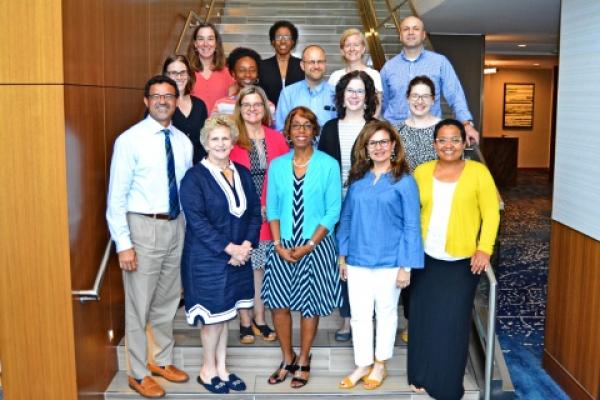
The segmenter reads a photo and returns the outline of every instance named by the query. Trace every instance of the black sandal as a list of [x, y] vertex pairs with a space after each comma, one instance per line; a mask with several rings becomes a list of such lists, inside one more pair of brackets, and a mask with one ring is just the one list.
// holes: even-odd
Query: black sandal
[[252, 326], [245, 327], [240, 324], [240, 330], [239, 328], [240, 336], [240, 342], [243, 344], [253, 344], [255, 340], [254, 334], [253, 331]]
[[[291, 385], [290, 383], [291, 388], [295, 389], [299, 389], [303, 387], [308, 383], [309, 379], [310, 378], [305, 378], [294, 376], [291, 381]], [[309, 356], [308, 364], [303, 366], [298, 365], [297, 368], [300, 372], [310, 372], [310, 365], [312, 357], [312, 355]]]
[[273, 341], [277, 340], [277, 336], [275, 332], [266, 324], [262, 325], [258, 325], [253, 318], [252, 323], [252, 330], [254, 335], [262, 337], [263, 340], [268, 341]]
[[[285, 360], [281, 362], [281, 363], [277, 370], [269, 377], [268, 382], [270, 385], [278, 384], [286, 380], [288, 374], [297, 372], [298, 367], [295, 363], [297, 358], [295, 353], [290, 364], [285, 364]], [[285, 375], [282, 378], [280, 375], [282, 370], [286, 371]]]

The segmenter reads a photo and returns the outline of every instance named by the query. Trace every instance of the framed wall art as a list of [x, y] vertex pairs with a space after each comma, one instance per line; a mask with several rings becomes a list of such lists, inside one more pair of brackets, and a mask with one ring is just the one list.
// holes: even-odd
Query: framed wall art
[[503, 129], [533, 129], [535, 83], [504, 83], [504, 90], [503, 115]]

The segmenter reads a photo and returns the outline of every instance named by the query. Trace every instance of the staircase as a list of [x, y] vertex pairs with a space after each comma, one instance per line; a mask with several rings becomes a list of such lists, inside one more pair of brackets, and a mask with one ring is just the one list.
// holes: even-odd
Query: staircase
[[[355, 27], [362, 30], [362, 24], [355, 0], [333, 0], [329, 1], [313, 0], [226, 0], [224, 9], [217, 25], [222, 35], [226, 54], [238, 46], [250, 47], [255, 50], [264, 58], [272, 57], [274, 52], [269, 40], [268, 32], [271, 25], [278, 20], [288, 20], [296, 25], [299, 31], [299, 39], [293, 54], [300, 57], [303, 48], [309, 44], [319, 44], [325, 49], [328, 59], [327, 76], [334, 70], [340, 69], [344, 66], [340, 55], [339, 40], [341, 33], [348, 28]], [[396, 31], [393, 26], [381, 35], [386, 56], [393, 56], [401, 50]], [[387, 9], [384, 0], [376, 0], [376, 8], [383, 14]]]
[[[228, 345], [228, 365], [231, 371], [241, 376], [249, 386], [245, 392], [219, 396], [209, 393], [196, 382], [202, 358], [202, 351], [199, 328], [188, 327], [182, 309], [176, 315], [174, 363], [190, 374], [190, 381], [184, 384], [173, 384], [161, 378], [156, 378], [167, 392], [166, 398], [179, 399], [292, 399], [296, 398], [333, 399], [341, 398], [366, 399], [429, 399], [427, 395], [416, 395], [409, 390], [406, 377], [406, 346], [397, 338], [394, 356], [388, 363], [389, 376], [379, 390], [367, 391], [360, 385], [351, 390], [342, 390], [337, 387], [338, 382], [354, 368], [352, 344], [335, 342], [334, 335], [341, 321], [337, 314], [321, 319], [312, 351], [312, 363], [311, 378], [307, 386], [301, 389], [290, 389], [289, 380], [279, 385], [269, 385], [266, 380], [279, 364], [281, 356], [278, 342], [265, 342], [258, 338], [253, 345], [240, 345], [239, 340], [239, 320], [231, 321]], [[363, 28], [355, 1], [351, 0], [271, 0], [225, 0], [223, 10], [215, 17], [211, 19], [217, 26], [222, 35], [226, 53], [239, 46], [254, 48], [264, 58], [271, 57], [274, 53], [268, 38], [268, 30], [275, 21], [285, 19], [295, 24], [299, 31], [299, 38], [294, 54], [299, 57], [304, 46], [314, 43], [321, 45], [328, 55], [328, 74], [343, 67], [339, 49], [339, 37], [344, 30], [351, 27]], [[476, 333], [471, 337], [469, 358], [464, 379], [465, 395], [463, 399], [478, 399], [483, 395], [481, 390], [483, 365], [481, 350], [484, 346]], [[119, 370], [105, 394], [106, 399], [137, 399], [142, 398], [128, 387], [127, 382], [124, 339], [117, 348]], [[493, 374], [494, 399], [512, 399], [514, 393], [501, 351], [496, 341], [496, 361]], [[388, 60], [402, 50], [395, 27], [390, 21], [379, 33]], [[384, 0], [375, 0], [376, 10], [380, 20], [387, 16], [387, 7]], [[294, 345], [299, 346], [299, 316], [294, 314]], [[403, 6], [400, 17], [411, 14], [408, 6]], [[405, 326], [406, 322], [399, 311], [399, 326]]]
[[[387, 363], [389, 376], [379, 390], [369, 391], [365, 390], [359, 385], [351, 390], [338, 389], [337, 383], [354, 368], [353, 353], [351, 342], [344, 343], [336, 342], [333, 335], [341, 322], [337, 314], [321, 319], [312, 351], [311, 379], [303, 389], [291, 389], [289, 385], [290, 378], [278, 385], [268, 385], [267, 378], [278, 367], [281, 357], [278, 342], [265, 342], [258, 337], [253, 345], [243, 345], [239, 343], [239, 320], [230, 321], [228, 349], [228, 365], [230, 369], [244, 379], [248, 386], [247, 391], [234, 394], [216, 396], [208, 392], [194, 380], [199, 372], [202, 355], [199, 328], [188, 327], [181, 308], [176, 315], [175, 334], [176, 342], [174, 360], [175, 364], [190, 374], [190, 380], [183, 384], [170, 383], [161, 378], [156, 379], [167, 391], [167, 398], [178, 399], [217, 399], [221, 398], [257, 400], [262, 399], [277, 400], [282, 399], [332, 399], [344, 397], [356, 399], [429, 399], [424, 395], [415, 395], [409, 389], [406, 377], [406, 348], [397, 337], [394, 357]], [[119, 370], [105, 394], [105, 398], [114, 400], [142, 398], [128, 387], [127, 380], [124, 341], [117, 347]], [[464, 378], [465, 394], [464, 399], [471, 400], [480, 399], [480, 392], [474, 376], [470, 361]], [[294, 332], [294, 345], [298, 346], [299, 334], [297, 328]], [[294, 327], [299, 328], [299, 316], [294, 314]]]

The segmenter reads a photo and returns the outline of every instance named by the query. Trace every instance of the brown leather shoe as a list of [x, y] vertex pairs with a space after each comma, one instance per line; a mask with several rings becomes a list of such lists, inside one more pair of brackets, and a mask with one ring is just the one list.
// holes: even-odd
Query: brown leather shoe
[[147, 398], [161, 398], [165, 396], [165, 391], [154, 379], [149, 376], [145, 376], [139, 384], [133, 377], [129, 376], [128, 379], [129, 387], [137, 392], [141, 395]]
[[187, 373], [179, 369], [173, 365], [168, 365], [165, 367], [160, 367], [154, 364], [149, 363], [148, 367], [151, 373], [156, 376], [160, 376], [169, 381], [179, 383], [187, 382], [190, 379]]

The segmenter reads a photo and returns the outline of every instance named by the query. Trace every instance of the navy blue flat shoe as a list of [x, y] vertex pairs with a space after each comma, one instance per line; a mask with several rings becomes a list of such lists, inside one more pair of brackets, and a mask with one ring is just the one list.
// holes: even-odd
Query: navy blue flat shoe
[[238, 391], [245, 391], [247, 387], [246, 386], [245, 382], [239, 377], [235, 374], [231, 373], [228, 378], [228, 379], [225, 383], [229, 389], [229, 390]]
[[226, 382], [220, 379], [218, 375], [212, 378], [210, 384], [203, 382], [200, 376], [197, 376], [197, 382], [201, 385], [208, 391], [212, 393], [219, 394], [225, 394], [229, 393], [229, 387]]
[[335, 340], [339, 342], [344, 342], [348, 341], [352, 339], [352, 331], [350, 330], [346, 332], [338, 331], [335, 334]]

